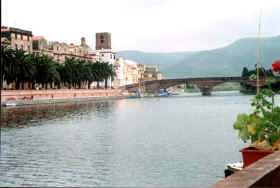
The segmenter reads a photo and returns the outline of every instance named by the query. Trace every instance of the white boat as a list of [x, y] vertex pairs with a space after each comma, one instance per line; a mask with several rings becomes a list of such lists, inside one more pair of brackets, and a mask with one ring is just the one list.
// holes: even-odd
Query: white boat
[[5, 106], [16, 106], [18, 104], [15, 102], [8, 102], [3, 104]]
[[234, 173], [243, 169], [243, 162], [234, 162], [236, 163], [231, 163], [226, 165], [226, 168], [224, 172], [225, 173], [225, 177], [227, 177]]
[[239, 171], [243, 169], [243, 162], [237, 162], [229, 164], [228, 164], [225, 166], [229, 169], [233, 171]]
[[172, 96], [179, 95], [179, 93], [172, 91], [168, 91], [168, 94]]

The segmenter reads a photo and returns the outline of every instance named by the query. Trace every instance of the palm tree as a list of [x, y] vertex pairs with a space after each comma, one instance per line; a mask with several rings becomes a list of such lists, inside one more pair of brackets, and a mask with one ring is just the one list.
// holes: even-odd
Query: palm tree
[[113, 80], [116, 73], [115, 74], [115, 69], [114, 65], [107, 62], [103, 62], [105, 63], [102, 63], [102, 70], [105, 82], [105, 87], [107, 90], [108, 86], [108, 81], [109, 79]]
[[29, 73], [30, 74], [26, 75], [25, 81], [28, 82], [29, 86], [29, 88], [35, 89], [36, 80], [37, 70], [36, 62], [38, 62], [38, 60], [39, 56], [38, 56], [33, 53], [34, 54], [29, 54], [26, 59], [26, 65]]
[[87, 86], [88, 84], [87, 88], [90, 89], [90, 86], [92, 82], [93, 82], [95, 77], [94, 76], [94, 71], [93, 73], [92, 68], [93, 62], [89, 61], [88, 60], [85, 66], [84, 71], [85, 75], [83, 76], [85, 76], [87, 81]]
[[64, 67], [64, 71], [65, 71], [63, 76], [65, 81], [68, 83], [68, 86], [70, 90], [74, 85], [75, 77], [74, 73], [75, 69], [75, 62], [76, 64], [75, 58], [66, 58]]
[[97, 83], [97, 88], [100, 88], [100, 82], [104, 80], [104, 71], [102, 70], [103, 66], [102, 68], [102, 63], [101, 63], [97, 61], [98, 62], [93, 63], [91, 67], [92, 75], [93, 73], [94, 81], [98, 82]]
[[[109, 79], [113, 80], [115, 75], [115, 67], [111, 64], [102, 62], [96, 62], [86, 61], [82, 59], [66, 58], [65, 63], [61, 65], [59, 62], [55, 62], [52, 58], [46, 55], [41, 56], [37, 54], [28, 54], [20, 49], [13, 50], [9, 48], [3, 47], [1, 49], [2, 54], [1, 58], [3, 63], [2, 65], [2, 79], [6, 80], [7, 84], [14, 82], [16, 83], [16, 89], [20, 88], [24, 89], [24, 83], [28, 83], [29, 88], [35, 89], [35, 83], [40, 84], [43, 88], [48, 89], [48, 83], [52, 89], [53, 86], [61, 88], [61, 84], [68, 85], [69, 89], [74, 88], [79, 88], [84, 87], [87, 83], [87, 87], [90, 88], [90, 84], [94, 81], [98, 82], [97, 83], [97, 87], [100, 88], [99, 82], [105, 81], [105, 88], [107, 88], [108, 82]], [[1, 85], [2, 88], [2, 82]]]
[[[109, 64], [109, 75], [110, 73], [111, 82], [114, 81], [115, 75], [116, 77], [116, 69], [115, 65], [111, 64]], [[112, 87], [112, 84], [111, 85]]]
[[59, 81], [58, 79], [55, 80], [55, 84], [59, 90], [60, 88], [61, 90], [61, 84], [62, 82], [65, 83], [63, 79], [63, 77], [64, 65], [58, 62], [54, 62], [53, 65], [55, 68], [57, 72], [58, 75], [59, 73], [59, 79], [60, 77]]
[[83, 86], [84, 85], [85, 85], [87, 81], [87, 88], [90, 88], [90, 84], [93, 80], [93, 74], [91, 70], [91, 66], [92, 62], [83, 60], [79, 60], [78, 62], [79, 66], [77, 68], [79, 72], [79, 78], [80, 82], [79, 84], [79, 88], [81, 88], [81, 82]]
[[1, 64], [2, 71], [1, 76], [2, 79], [1, 84], [1, 90], [3, 87], [3, 80], [7, 80], [6, 81], [8, 85], [13, 82], [15, 81], [15, 72], [14, 74], [15, 67], [14, 69], [15, 64], [13, 60], [13, 56], [14, 50], [11, 49], [5, 46], [1, 46], [1, 52], [2, 56], [1, 57], [1, 63], [3, 62], [3, 64]]
[[14, 73], [16, 85], [16, 89], [19, 89], [21, 84], [21, 88], [24, 89], [24, 81], [29, 74], [29, 72], [28, 67], [26, 63], [27, 55], [24, 50], [20, 49], [16, 49], [13, 54], [13, 59], [15, 64], [14, 67]]
[[50, 83], [52, 79], [51, 78], [53, 74], [52, 71], [52, 58], [46, 55], [42, 55], [44, 56], [39, 56], [36, 63], [36, 69], [37, 67], [36, 76], [36, 81], [41, 84], [43, 88], [47, 89], [48, 85], [48, 83]]
[[53, 84], [58, 83], [62, 80], [61, 79], [59, 72], [57, 70], [57, 63], [53, 61], [50, 61], [48, 65], [48, 83], [49, 83], [51, 88], [53, 88]]

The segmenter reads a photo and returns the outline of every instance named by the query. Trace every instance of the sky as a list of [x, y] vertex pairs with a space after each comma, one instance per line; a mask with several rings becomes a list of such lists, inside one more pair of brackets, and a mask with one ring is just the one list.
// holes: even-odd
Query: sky
[[95, 32], [110, 32], [112, 37], [112, 47], [114, 51], [129, 50], [138, 50], [148, 52], [166, 52], [206, 50], [218, 48], [225, 46], [241, 38], [258, 36], [258, 24], [261, 16], [261, 36], [266, 37], [280, 35], [280, 0], [2, 0], [2, 8], [1, 13], [2, 25], [11, 27], [15, 27], [32, 31], [34, 36], [43, 36], [49, 41], [56, 41], [79, 44], [81, 37], [86, 37], [87, 44], [95, 49]]

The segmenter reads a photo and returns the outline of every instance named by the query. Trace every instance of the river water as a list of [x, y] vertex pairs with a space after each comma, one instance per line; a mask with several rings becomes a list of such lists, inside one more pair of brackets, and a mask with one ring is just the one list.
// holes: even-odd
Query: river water
[[85, 186], [166, 187], [206, 187], [215, 183], [224, 177], [225, 164], [241, 160], [241, 154], [237, 151], [245, 145], [237, 137], [237, 132], [232, 127], [238, 113], [247, 113], [253, 110], [250, 106], [250, 100], [253, 96], [243, 95], [236, 91], [231, 92], [215, 92], [209, 97], [203, 97], [199, 93], [173, 97], [111, 100], [95, 102], [67, 103], [62, 104], [12, 107], [2, 109], [2, 118], [3, 124], [0, 163], [0, 186]]

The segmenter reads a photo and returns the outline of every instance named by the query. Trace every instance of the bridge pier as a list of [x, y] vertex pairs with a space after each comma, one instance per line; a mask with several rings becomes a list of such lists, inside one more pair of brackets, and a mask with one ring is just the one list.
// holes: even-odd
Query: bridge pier
[[211, 96], [212, 87], [200, 87], [200, 91], [201, 91], [203, 96]]

